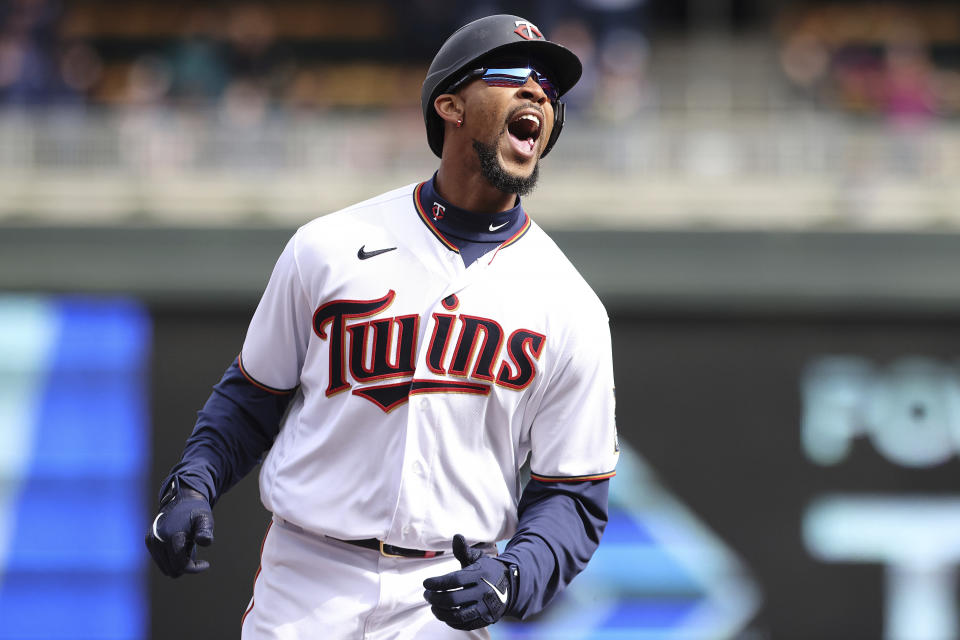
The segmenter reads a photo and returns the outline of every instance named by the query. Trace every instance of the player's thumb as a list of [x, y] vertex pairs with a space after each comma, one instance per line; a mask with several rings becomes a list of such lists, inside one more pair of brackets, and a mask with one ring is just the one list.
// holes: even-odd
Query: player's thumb
[[214, 526], [213, 514], [205, 510], [197, 510], [192, 515], [192, 526], [194, 533], [194, 541], [197, 545], [205, 547], [209, 546], [213, 543], [214, 537], [213, 531]]
[[472, 549], [468, 546], [462, 534], [456, 534], [453, 539], [453, 552], [455, 557], [461, 564], [461, 568], [465, 568], [480, 559], [483, 555], [481, 551]]

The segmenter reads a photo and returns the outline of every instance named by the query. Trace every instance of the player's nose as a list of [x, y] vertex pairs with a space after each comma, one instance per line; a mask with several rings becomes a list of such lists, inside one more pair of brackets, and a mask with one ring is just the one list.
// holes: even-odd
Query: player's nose
[[543, 89], [534, 79], [532, 75], [527, 80], [525, 84], [518, 88], [518, 96], [529, 101], [531, 101], [541, 105], [547, 102], [548, 100], [547, 96]]

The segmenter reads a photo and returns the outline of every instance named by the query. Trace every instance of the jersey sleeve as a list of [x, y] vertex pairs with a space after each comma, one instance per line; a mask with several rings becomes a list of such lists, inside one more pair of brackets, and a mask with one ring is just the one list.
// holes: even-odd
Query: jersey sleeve
[[288, 243], [277, 261], [265, 291], [250, 323], [239, 359], [240, 369], [250, 382], [267, 391], [285, 393], [297, 387], [307, 348], [312, 322], [312, 311], [300, 275], [297, 254], [297, 236], [295, 235]]
[[227, 370], [200, 411], [193, 431], [186, 443], [181, 459], [161, 485], [161, 495], [175, 475], [192, 488], [204, 494], [212, 506], [218, 498], [251, 471], [277, 436], [281, 419], [293, 395], [268, 392], [254, 385], [241, 373], [236, 359]]
[[609, 479], [580, 482], [542, 482], [532, 478], [524, 490], [518, 508], [519, 521], [517, 530], [498, 559], [518, 567], [517, 596], [509, 614], [524, 620], [544, 609], [586, 566], [598, 546], [608, 520], [608, 501]]
[[615, 395], [610, 334], [606, 313], [602, 312], [578, 317], [557, 359], [556, 369], [548, 379], [531, 428], [531, 477], [543, 482], [562, 482], [598, 480], [613, 477], [619, 453], [615, 421]]

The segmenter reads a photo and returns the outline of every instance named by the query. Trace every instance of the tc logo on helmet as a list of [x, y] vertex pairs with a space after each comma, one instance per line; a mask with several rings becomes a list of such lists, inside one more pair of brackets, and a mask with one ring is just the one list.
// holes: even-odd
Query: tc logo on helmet
[[523, 20], [519, 20], [514, 22], [517, 27], [514, 32], [525, 39], [530, 40], [538, 39], [543, 41], [544, 37], [537, 27], [528, 21]]

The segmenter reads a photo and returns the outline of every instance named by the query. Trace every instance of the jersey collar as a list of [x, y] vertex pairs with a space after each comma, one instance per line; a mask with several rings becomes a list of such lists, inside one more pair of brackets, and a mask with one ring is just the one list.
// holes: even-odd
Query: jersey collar
[[431, 179], [418, 185], [414, 190], [414, 204], [421, 219], [436, 237], [450, 250], [459, 252], [462, 247], [474, 243], [480, 243], [502, 247], [517, 241], [530, 228], [530, 219], [523, 209], [518, 195], [515, 207], [507, 211], [491, 214], [474, 212], [459, 208], [445, 200], [437, 193], [434, 185], [436, 173]]

